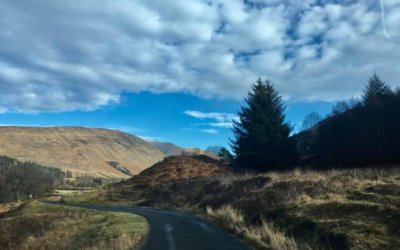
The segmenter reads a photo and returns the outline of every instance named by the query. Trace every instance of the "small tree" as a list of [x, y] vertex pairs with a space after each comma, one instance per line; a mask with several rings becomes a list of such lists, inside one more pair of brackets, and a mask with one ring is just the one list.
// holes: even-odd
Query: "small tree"
[[345, 101], [340, 101], [338, 102], [333, 106], [331, 114], [333, 115], [337, 115], [348, 111], [351, 109], [349, 104]]
[[250, 168], [261, 171], [284, 169], [290, 168], [295, 159], [295, 145], [289, 137], [292, 128], [285, 120], [284, 114], [285, 106], [278, 92], [269, 80], [265, 81], [259, 79], [252, 87], [245, 100], [247, 105], [239, 111], [240, 122], [234, 121], [234, 130], [235, 140], [231, 143], [236, 156], [236, 162], [239, 167]]
[[365, 104], [376, 104], [382, 99], [386, 96], [392, 95], [393, 93], [388, 85], [380, 79], [376, 72], [371, 78], [370, 78], [368, 83], [363, 92], [363, 99]]
[[68, 170], [67, 169], [66, 178], [72, 178], [72, 172]]
[[223, 163], [227, 165], [232, 166], [234, 161], [234, 158], [232, 154], [224, 147], [222, 147], [219, 152], [218, 155], [219, 160]]
[[311, 113], [305, 117], [305, 118], [302, 125], [302, 129], [305, 130], [309, 129], [315, 126], [316, 124], [322, 120], [321, 116], [317, 113], [315, 112], [313, 112]]

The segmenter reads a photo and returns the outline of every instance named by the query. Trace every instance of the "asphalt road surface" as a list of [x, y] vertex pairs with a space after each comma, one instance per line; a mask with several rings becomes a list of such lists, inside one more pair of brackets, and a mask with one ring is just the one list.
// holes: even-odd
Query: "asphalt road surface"
[[150, 226], [150, 230], [147, 239], [141, 249], [146, 250], [234, 250], [244, 250], [249, 248], [229, 234], [201, 219], [188, 213], [177, 212], [152, 208], [113, 206], [86, 205], [52, 202], [44, 202], [49, 204], [78, 207], [95, 210], [117, 212], [128, 212], [137, 214], [146, 218]]

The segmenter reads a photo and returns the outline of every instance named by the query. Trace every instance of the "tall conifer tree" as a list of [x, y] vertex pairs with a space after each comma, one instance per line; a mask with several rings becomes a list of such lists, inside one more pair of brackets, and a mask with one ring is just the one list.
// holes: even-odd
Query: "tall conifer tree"
[[284, 114], [285, 106], [278, 92], [269, 80], [265, 81], [259, 79], [251, 88], [246, 99], [246, 106], [242, 108], [239, 113], [240, 121], [234, 123], [234, 130], [235, 139], [231, 144], [236, 155], [236, 162], [239, 167], [253, 169], [261, 171], [276, 170], [281, 170], [290, 168], [295, 159], [295, 147], [289, 136], [292, 128], [285, 120]]

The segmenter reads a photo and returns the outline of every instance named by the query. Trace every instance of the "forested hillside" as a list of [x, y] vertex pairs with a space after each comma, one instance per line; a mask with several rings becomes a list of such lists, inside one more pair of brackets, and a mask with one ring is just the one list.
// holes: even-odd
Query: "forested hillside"
[[4, 156], [0, 156], [0, 203], [39, 197], [52, 190], [56, 181], [60, 180], [64, 177], [64, 173], [58, 169], [45, 167], [31, 162], [23, 162]]
[[376, 74], [370, 80], [364, 91], [363, 99], [359, 101], [343, 102], [338, 103], [329, 117], [317, 123], [310, 128], [294, 136], [297, 143], [298, 154], [302, 165], [311, 165], [320, 168], [343, 167], [368, 166], [376, 166], [396, 163], [400, 162], [400, 91], [392, 91], [385, 83], [381, 81]]

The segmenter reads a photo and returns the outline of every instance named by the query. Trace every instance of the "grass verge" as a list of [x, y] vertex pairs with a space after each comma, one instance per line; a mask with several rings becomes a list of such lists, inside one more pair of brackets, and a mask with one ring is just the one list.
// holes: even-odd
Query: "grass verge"
[[32, 249], [137, 249], [146, 236], [148, 229], [148, 225], [145, 219], [136, 215], [128, 213], [119, 213], [101, 212], [84, 209], [49, 205], [34, 201], [32, 202], [23, 204], [19, 207], [0, 214], [0, 249], [19, 249], [19, 250]]
[[207, 207], [206, 211], [207, 216], [209, 217], [219, 225], [228, 229], [233, 233], [244, 239], [255, 247], [268, 249], [293, 250], [298, 250], [297, 245], [295, 240], [282, 231], [272, 223], [263, 220], [259, 226], [249, 225], [245, 222], [244, 217], [241, 212], [229, 205], [227, 205], [217, 209], [212, 209], [211, 207]]

